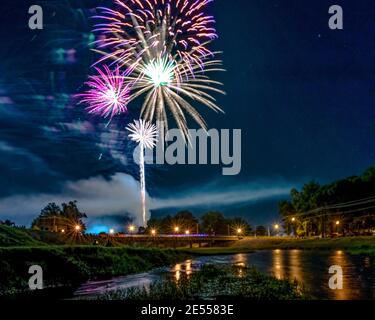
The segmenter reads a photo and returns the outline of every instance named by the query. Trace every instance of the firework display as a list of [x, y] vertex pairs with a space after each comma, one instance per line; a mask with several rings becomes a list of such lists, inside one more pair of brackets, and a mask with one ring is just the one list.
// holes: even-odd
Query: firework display
[[[205, 121], [193, 103], [201, 104], [217, 112], [223, 112], [212, 95], [213, 92], [225, 94], [219, 87], [221, 83], [210, 78], [209, 73], [216, 71], [223, 71], [220, 60], [215, 58], [216, 52], [209, 51], [208, 44], [217, 37], [213, 17], [205, 13], [204, 8], [213, 0], [114, 0], [113, 8], [99, 7], [94, 18], [99, 20], [94, 29], [98, 39], [93, 43], [101, 57], [94, 64], [98, 75], [92, 76], [87, 84], [91, 90], [80, 95], [81, 103], [88, 104], [87, 111], [104, 117], [112, 117], [126, 111], [129, 104], [137, 99], [143, 99], [140, 115], [140, 119], [127, 127], [131, 139], [140, 145], [140, 176], [143, 225], [146, 226], [146, 218], [144, 160], [144, 148], [153, 148], [156, 140], [156, 134], [158, 130], [160, 142], [164, 145], [168, 128], [168, 115], [171, 115], [181, 132], [185, 142], [189, 141], [188, 114], [201, 128], [208, 128]], [[97, 67], [104, 64], [104, 71]]]
[[187, 120], [185, 114], [190, 115], [201, 127], [206, 129], [206, 124], [197, 109], [193, 107], [191, 101], [195, 101], [216, 111], [223, 111], [215, 104], [215, 98], [207, 92], [214, 91], [220, 93], [225, 93], [217, 88], [221, 83], [211, 80], [208, 75], [211, 71], [222, 71], [220, 60], [215, 59], [215, 53], [210, 51], [206, 46], [217, 37], [214, 27], [214, 18], [203, 13], [205, 6], [212, 1], [162, 0], [145, 1], [135, 0], [127, 1], [115, 0], [116, 9], [99, 7], [101, 14], [94, 17], [100, 20], [94, 31], [102, 36], [96, 42], [97, 51], [103, 55], [95, 64], [108, 63], [124, 69], [126, 81], [133, 89], [129, 101], [143, 95], [144, 99], [140, 117], [148, 121], [157, 121], [162, 141], [168, 128], [168, 112], [172, 115], [184, 137], [189, 140]]
[[208, 43], [217, 37], [216, 31], [214, 27], [215, 22], [213, 17], [205, 14], [204, 9], [212, 0], [114, 0], [116, 9], [99, 7], [101, 14], [94, 16], [102, 21], [93, 30], [106, 36], [97, 41], [98, 49], [103, 51], [104, 55], [100, 61], [108, 60], [114, 60], [121, 66], [133, 67], [145, 58], [151, 59], [161, 55], [171, 55], [190, 62], [199, 64], [200, 58], [214, 55], [207, 47]]
[[90, 76], [87, 85], [90, 89], [85, 93], [76, 95], [80, 99], [80, 103], [87, 105], [87, 109], [88, 113], [98, 115], [106, 118], [109, 117], [111, 118], [116, 115], [126, 112], [130, 94], [129, 85], [126, 84], [124, 78], [121, 74], [118, 68], [113, 72], [104, 64], [102, 71], [100, 68], [95, 68], [99, 75]]

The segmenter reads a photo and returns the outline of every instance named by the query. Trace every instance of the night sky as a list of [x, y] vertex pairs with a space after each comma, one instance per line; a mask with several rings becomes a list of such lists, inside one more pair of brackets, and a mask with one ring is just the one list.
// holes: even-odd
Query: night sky
[[[230, 0], [215, 0], [208, 8], [215, 17], [219, 38], [211, 47], [221, 51], [226, 72], [215, 74], [215, 79], [223, 81], [227, 96], [216, 96], [226, 115], [216, 114], [200, 106], [210, 128], [242, 129], [242, 172], [236, 176], [222, 176], [220, 166], [147, 166], [147, 185], [151, 212], [155, 217], [187, 208], [198, 215], [209, 210], [220, 210], [230, 216], [245, 215], [252, 224], [268, 224], [277, 221], [277, 202], [288, 197], [289, 190], [313, 179], [321, 183], [361, 173], [375, 162], [375, 63], [375, 4], [369, 0], [354, 1]], [[139, 212], [138, 183], [138, 169], [130, 157], [134, 145], [129, 142], [124, 131], [126, 124], [138, 116], [139, 106], [133, 106], [127, 115], [118, 117], [106, 128], [106, 120], [88, 115], [72, 96], [84, 90], [84, 83], [93, 71], [90, 67], [97, 56], [90, 49], [93, 8], [111, 2], [96, 0], [59, 0], [39, 1], [3, 0], [1, 4], [0, 33], [0, 220], [7, 218], [27, 226], [44, 205], [52, 201], [61, 202], [77, 199], [80, 206], [88, 214], [90, 227], [116, 225], [123, 215], [135, 216]], [[28, 9], [31, 4], [40, 4], [44, 10], [44, 30], [28, 30]], [[342, 5], [344, 12], [344, 30], [330, 30], [328, 26], [328, 7], [334, 4]]]

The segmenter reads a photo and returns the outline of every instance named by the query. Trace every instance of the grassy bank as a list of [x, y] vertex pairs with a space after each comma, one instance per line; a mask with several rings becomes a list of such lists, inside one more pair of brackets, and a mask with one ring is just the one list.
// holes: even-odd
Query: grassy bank
[[347, 237], [343, 238], [307, 239], [284, 238], [280, 237], [261, 237], [257, 238], [249, 237], [242, 239], [228, 247], [197, 248], [189, 249], [180, 249], [184, 252], [187, 252], [193, 254], [207, 255], [214, 254], [225, 254], [246, 253], [258, 250], [277, 249], [293, 249], [316, 250], [336, 250], [334, 249], [347, 250], [351, 253], [364, 253], [374, 255], [375, 253], [375, 236], [370, 237]]
[[25, 229], [16, 228], [3, 225], [0, 225], [0, 247], [17, 246], [37, 246], [44, 245], [44, 243], [36, 239]]
[[141, 288], [136, 288], [111, 292], [91, 298], [91, 299], [108, 300], [162, 300], [166, 301], [175, 300], [182, 300], [205, 299], [210, 300], [221, 299], [239, 299], [262, 300], [290, 300], [307, 299], [308, 297], [299, 290], [296, 283], [277, 279], [259, 272], [252, 268], [206, 265], [199, 271], [189, 276], [183, 275], [179, 281], [172, 279], [152, 284], [149, 289]]
[[31, 265], [39, 265], [43, 268], [44, 288], [70, 287], [73, 288], [81, 283], [90, 279], [107, 278], [115, 276], [141, 272], [157, 267], [172, 264], [186, 258], [186, 254], [172, 250], [165, 250], [140, 248], [120, 247], [74, 246], [45, 246], [41, 247], [16, 247], [0, 248], [0, 268], [1, 272], [0, 283], [0, 296], [11, 296], [11, 295], [29, 291], [28, 286], [28, 281], [31, 275], [28, 274], [28, 270]]

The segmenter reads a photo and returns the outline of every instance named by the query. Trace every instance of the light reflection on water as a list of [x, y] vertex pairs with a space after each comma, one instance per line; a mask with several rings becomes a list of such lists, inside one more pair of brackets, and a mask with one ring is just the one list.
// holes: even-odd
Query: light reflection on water
[[179, 263], [174, 266], [171, 270], [171, 271], [174, 275], [174, 277], [177, 283], [181, 278], [182, 273], [183, 274], [186, 275], [187, 279], [193, 272], [192, 265], [193, 261], [191, 260], [187, 260], [183, 263]]
[[[279, 279], [288, 279], [292, 281], [297, 281], [300, 287], [306, 290], [315, 297], [319, 299], [335, 299], [340, 300], [363, 299], [375, 299], [375, 277], [374, 258], [370, 257], [356, 256], [349, 255], [342, 251], [319, 252], [315, 251], [289, 250], [270, 250], [266, 251], [260, 251], [250, 254], [242, 254], [218, 256], [206, 256], [176, 264], [170, 268], [164, 268], [141, 274], [115, 278], [107, 281], [88, 282], [76, 291], [76, 295], [93, 295], [110, 291], [135, 287], [149, 287], [152, 282], [172, 277], [177, 283], [183, 275], [188, 277], [199, 269], [205, 264], [232, 264], [240, 267], [253, 266], [260, 271], [265, 272]], [[327, 283], [332, 275], [328, 271], [331, 265], [340, 265], [343, 270], [343, 290], [330, 290]], [[242, 269], [238, 268], [238, 276], [242, 277]]]
[[175, 277], [176, 281], [179, 281], [181, 276], [181, 264], [176, 264], [173, 270], [174, 274], [175, 272]]
[[[297, 281], [300, 287], [304, 288], [317, 298], [324, 299], [346, 300], [357, 299], [375, 299], [375, 271], [373, 258], [360, 256], [352, 256], [340, 250], [331, 252], [324, 252], [293, 250], [273, 250], [271, 251], [261, 251], [248, 255], [237, 255], [233, 257], [233, 262], [238, 265], [254, 266], [259, 270], [272, 275], [279, 279], [288, 279], [292, 281]], [[341, 266], [343, 270], [343, 290], [331, 290], [328, 285], [329, 279], [332, 275], [328, 273], [330, 266], [334, 265]]]

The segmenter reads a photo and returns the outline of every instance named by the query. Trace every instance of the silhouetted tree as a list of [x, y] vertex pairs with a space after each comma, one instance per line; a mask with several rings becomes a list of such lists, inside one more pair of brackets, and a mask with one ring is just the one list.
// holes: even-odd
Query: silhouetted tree
[[256, 229], [256, 236], [265, 236], [267, 235], [267, 231], [265, 227], [261, 225], [259, 226], [257, 226]]
[[210, 234], [217, 234], [226, 235], [228, 232], [228, 226], [229, 224], [222, 213], [213, 211], [214, 212], [208, 212], [206, 213], [201, 217], [202, 225], [203, 232]]
[[45, 217], [50, 216], [57, 216], [61, 214], [62, 213], [61, 209], [56, 203], [52, 202], [53, 203], [50, 203], [45, 207], [42, 209], [40, 215]]
[[186, 211], [181, 211], [177, 213], [173, 219], [173, 223], [174, 225], [179, 227], [182, 233], [183, 232], [187, 230], [188, 230], [192, 233], [196, 232], [197, 228], [197, 225], [199, 222], [198, 218], [195, 217], [192, 212], [185, 210]]
[[50, 203], [45, 207], [41, 211], [38, 217], [32, 221], [32, 228], [38, 228], [38, 225], [41, 219], [48, 218], [52, 218], [54, 217], [61, 220], [66, 220], [73, 228], [76, 224], [80, 225], [82, 231], [86, 231], [86, 226], [83, 221], [84, 218], [87, 218], [87, 215], [79, 210], [77, 205], [77, 201], [71, 201], [68, 203], [62, 203], [62, 209], [55, 203]]
[[62, 206], [62, 215], [67, 218], [70, 219], [77, 221], [81, 221], [81, 219], [86, 218], [87, 218], [87, 215], [79, 210], [77, 206], [77, 201], [71, 201], [68, 203], [63, 203]]

